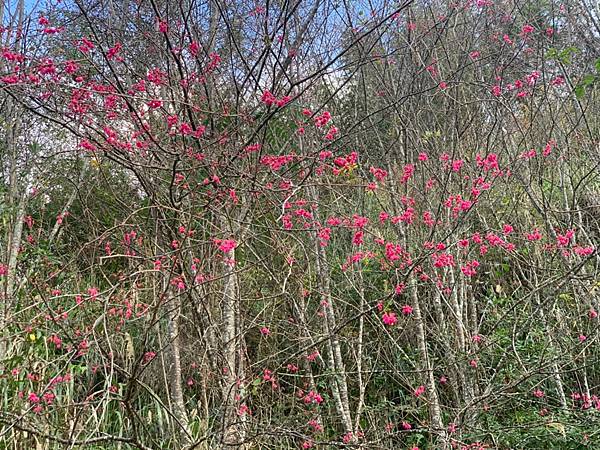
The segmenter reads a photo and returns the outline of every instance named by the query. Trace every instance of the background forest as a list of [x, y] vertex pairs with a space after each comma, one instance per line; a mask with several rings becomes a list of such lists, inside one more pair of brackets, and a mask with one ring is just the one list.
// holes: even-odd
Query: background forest
[[600, 99], [600, 10], [590, 0], [403, 0], [59, 0], [44, 2], [2, 0], [0, 19], [0, 449], [13, 449], [574, 449], [597, 448], [600, 440], [600, 254]]

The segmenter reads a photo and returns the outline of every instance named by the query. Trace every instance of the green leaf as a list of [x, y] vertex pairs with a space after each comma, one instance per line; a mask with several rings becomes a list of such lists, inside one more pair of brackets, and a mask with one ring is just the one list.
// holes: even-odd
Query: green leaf
[[573, 300], [572, 296], [568, 293], [562, 293], [558, 295], [558, 297], [560, 300], [568, 302]]
[[579, 52], [579, 49], [576, 47], [569, 47], [565, 49], [564, 49], [559, 53], [558, 58], [563, 64], [567, 65], [571, 64], [571, 56]]
[[595, 82], [596, 78], [594, 75], [590, 74], [589, 74], [585, 76], [582, 81], [582, 85], [587, 86], [585, 87], [589, 86]]
[[558, 52], [556, 48], [551, 48], [549, 49], [548, 50], [547, 55], [546, 55], [548, 59], [556, 59], [558, 56]]
[[575, 87], [574, 92], [575, 95], [577, 99], [582, 99], [585, 94], [585, 88], [583, 85], [579, 85]]

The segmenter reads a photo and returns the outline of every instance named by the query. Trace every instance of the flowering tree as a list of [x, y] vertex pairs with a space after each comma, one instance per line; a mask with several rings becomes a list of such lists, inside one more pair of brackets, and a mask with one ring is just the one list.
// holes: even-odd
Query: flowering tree
[[[7, 108], [2, 153], [4, 222], [0, 272], [4, 304], [0, 350], [4, 400], [1, 439], [26, 445], [149, 448], [457, 448], [545, 448], [557, 439], [571, 449], [593, 442], [600, 402], [597, 396], [598, 252], [598, 167], [595, 36], [587, 26], [597, 15], [578, 13], [581, 5], [496, 2], [393, 2], [340, 4], [324, 0], [256, 4], [242, 1], [114, 2], [75, 0], [26, 13], [24, 3], [7, 7], [0, 79]], [[583, 35], [589, 42], [582, 49], [573, 41]]]

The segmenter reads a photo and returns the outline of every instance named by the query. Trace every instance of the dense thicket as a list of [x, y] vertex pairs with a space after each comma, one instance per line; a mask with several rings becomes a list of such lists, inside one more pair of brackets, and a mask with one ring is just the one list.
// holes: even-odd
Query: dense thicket
[[600, 77], [600, 23], [598, 7], [582, 1], [417, 1], [337, 2], [328, 0], [255, 2], [236, 0], [73, 0], [29, 7], [22, 1], [2, 2], [0, 189], [0, 325], [0, 448], [230, 448], [364, 448], [373, 449], [594, 448], [600, 433], [599, 273], [600, 153], [597, 83]]

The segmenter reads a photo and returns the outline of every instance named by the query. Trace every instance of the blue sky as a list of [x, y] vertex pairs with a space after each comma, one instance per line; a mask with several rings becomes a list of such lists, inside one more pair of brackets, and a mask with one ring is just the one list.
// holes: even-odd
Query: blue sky
[[41, 5], [42, 7], [44, 2], [43, 0], [25, 0], [25, 7], [27, 11], [30, 11], [34, 9], [39, 9]]

